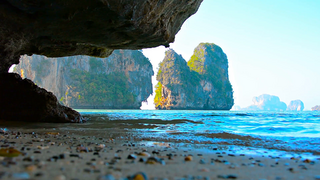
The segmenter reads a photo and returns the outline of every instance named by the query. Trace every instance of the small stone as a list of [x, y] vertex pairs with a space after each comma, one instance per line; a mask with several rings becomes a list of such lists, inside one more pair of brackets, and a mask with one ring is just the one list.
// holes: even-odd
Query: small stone
[[131, 155], [128, 155], [127, 159], [137, 159], [137, 156], [133, 154], [129, 154]]
[[232, 174], [228, 175], [220, 175], [216, 176], [219, 178], [226, 179], [237, 179], [237, 176]]
[[23, 158], [23, 161], [32, 162], [34, 160], [33, 157], [27, 157]]
[[193, 159], [193, 157], [191, 156], [186, 156], [184, 160], [187, 161], [192, 161]]
[[39, 172], [40, 173], [36, 173], [35, 176], [38, 177], [43, 176], [43, 173]]
[[202, 159], [198, 162], [201, 164], [206, 164], [205, 160], [203, 159]]
[[295, 172], [294, 169], [295, 168], [289, 168], [288, 170], [291, 172]]
[[68, 156], [73, 157], [80, 157], [79, 154], [71, 154]]
[[63, 175], [59, 175], [57, 176], [56, 176], [52, 179], [55, 180], [66, 180], [67, 178]]
[[310, 159], [306, 159], [302, 161], [305, 163], [309, 163], [312, 162]]
[[37, 168], [37, 166], [33, 165], [28, 165], [26, 168], [27, 171], [35, 171]]
[[138, 156], [143, 156], [148, 157], [152, 156], [148, 153], [146, 152], [142, 152], [138, 153]]
[[236, 155], [232, 154], [228, 154], [228, 156], [234, 157]]
[[199, 170], [202, 172], [207, 172], [211, 171], [207, 168], [203, 168]]
[[158, 163], [163, 165], [166, 163], [164, 161], [159, 158], [153, 157], [149, 157], [146, 162], [146, 164], [157, 164]]
[[37, 146], [37, 148], [43, 150], [44, 149], [48, 149], [50, 147], [48, 146]]
[[143, 172], [138, 172], [140, 173], [137, 173], [134, 175], [130, 177], [127, 178], [130, 180], [148, 180], [148, 179], [147, 175]]

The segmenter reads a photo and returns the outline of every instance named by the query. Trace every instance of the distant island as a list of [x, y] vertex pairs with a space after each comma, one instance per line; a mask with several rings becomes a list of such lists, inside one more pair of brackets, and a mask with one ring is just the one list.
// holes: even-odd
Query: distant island
[[273, 95], [265, 94], [264, 94], [257, 97], [254, 97], [252, 101], [253, 101], [253, 105], [252, 105], [248, 107], [240, 109], [242, 110], [252, 110], [257, 111], [255, 110], [268, 111], [284, 111], [287, 109], [287, 105], [284, 102], [280, 101], [279, 97]]
[[94, 108], [113, 109], [139, 109], [142, 102], [146, 100], [153, 91], [151, 79], [154, 73], [150, 62], [139, 50], [116, 50], [107, 58], [98, 58], [86, 56], [73, 56], [58, 58], [48, 58], [38, 55], [28, 56], [24, 55], [19, 65], [13, 71], [18, 73], [23, 77], [30, 79], [40, 86], [52, 92], [56, 95], [61, 104], [75, 108], [86, 108], [90, 109]]
[[232, 110], [236, 110], [253, 111], [299, 111], [303, 111], [304, 109], [304, 103], [300, 100], [296, 100], [290, 101], [289, 105], [287, 106], [284, 102], [280, 101], [280, 98], [276, 96], [267, 94], [263, 94], [261, 95], [253, 98], [253, 105], [247, 106], [249, 107], [241, 108], [242, 107], [236, 105], [232, 107]]
[[212, 43], [201, 43], [195, 48], [194, 53], [188, 62], [180, 55], [179, 55], [172, 49], [166, 51], [164, 60], [159, 65], [159, 69], [157, 75], [158, 84], [156, 86], [154, 102], [156, 109], [173, 109], [182, 110], [186, 109], [203, 110], [230, 110], [234, 103], [232, 87], [228, 77], [228, 60], [226, 55], [219, 46]]
[[313, 111], [320, 111], [320, 105], [317, 105], [313, 107], [310, 109]]
[[304, 107], [304, 103], [300, 100], [294, 100], [290, 102], [287, 108], [288, 111], [303, 111]]

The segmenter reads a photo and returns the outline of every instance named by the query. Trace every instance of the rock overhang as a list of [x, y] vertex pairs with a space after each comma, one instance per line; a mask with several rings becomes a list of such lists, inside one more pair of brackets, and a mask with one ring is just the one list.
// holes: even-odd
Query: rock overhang
[[139, 49], [159, 46], [160, 45], [169, 46], [169, 43], [173, 42], [176, 34], [180, 29], [184, 21], [189, 17], [196, 12], [200, 5], [202, 0], [115, 0], [92, 0], [88, 1], [82, 0], [43, 0], [39, 1], [19, 0], [5, 0], [0, 2], [0, 20], [2, 24], [0, 30], [0, 71], [4, 72], [13, 64], [18, 64], [20, 55], [26, 54], [30, 55], [35, 54], [44, 55], [48, 57], [58, 57], [76, 55], [87, 55], [99, 57], [106, 57], [110, 55], [114, 49]]

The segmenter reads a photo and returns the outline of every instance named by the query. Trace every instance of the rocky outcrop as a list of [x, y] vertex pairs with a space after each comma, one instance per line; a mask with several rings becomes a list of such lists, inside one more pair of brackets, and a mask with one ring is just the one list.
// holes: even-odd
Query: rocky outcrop
[[287, 108], [288, 111], [303, 111], [304, 107], [304, 103], [300, 100], [294, 100], [290, 102]]
[[81, 117], [79, 113], [75, 111], [70, 108], [60, 105], [56, 97], [52, 93], [48, 92], [44, 89], [37, 86], [29, 79], [22, 79], [19, 74], [11, 73], [2, 73], [0, 76], [0, 84], [1, 90], [0, 97], [1, 101], [0, 116], [0, 120], [8, 120], [36, 122], [42, 122], [46, 121], [53, 122], [85, 122], [86, 120]]
[[[140, 49], [150, 47], [155, 47], [161, 45], [168, 47], [170, 42], [174, 41], [175, 34], [180, 30], [181, 26], [186, 19], [196, 12], [202, 1], [203, 0], [190, 0], [186, 1], [174, 0], [134, 0], [92, 0], [88, 1], [84, 0], [73, 1], [69, 0], [60, 1], [48, 0], [38, 1], [16, 0], [2, 0], [0, 4], [0, 74], [6, 74], [12, 64], [18, 64], [21, 55], [34, 55], [32, 54], [44, 55], [48, 57], [59, 57], [75, 55], [88, 55], [98, 57], [106, 57], [110, 55], [114, 49]], [[1, 103], [0, 108], [3, 112], [12, 110], [6, 105]], [[0, 94], [11, 92], [1, 85]], [[20, 115], [22, 118], [24, 112], [28, 118], [28, 113], [22, 110]], [[27, 90], [25, 89], [18, 93], [24, 94], [23, 91], [36, 90], [34, 88]], [[20, 106], [21, 101], [16, 101], [16, 106]], [[55, 113], [59, 109], [52, 109], [51, 111]], [[33, 105], [36, 106], [37, 102], [32, 101]], [[12, 84], [20, 82], [22, 81], [16, 81]], [[6, 94], [9, 96], [15, 95], [13, 94]], [[51, 96], [50, 93], [44, 96]], [[0, 99], [3, 103], [5, 99]], [[46, 91], [40, 92], [46, 94]]]
[[280, 101], [279, 97], [272, 95], [264, 94], [253, 98], [253, 105], [250, 106], [242, 109], [243, 110], [250, 110], [257, 111], [255, 110], [268, 111], [284, 111], [287, 109], [287, 105], [284, 102]]
[[19, 56], [25, 54], [30, 55], [35, 54], [44, 55], [50, 57], [58, 57], [76, 55], [88, 55], [102, 57], [110, 55], [113, 49], [140, 49], [148, 47], [155, 47], [161, 45], [167, 46], [174, 41], [175, 34], [179, 31], [184, 21], [189, 17], [196, 12], [202, 1], [203, 0], [190, 0], [186, 1], [174, 0], [120, 0], [80, 0], [76, 1], [66, 0], [61, 1], [49, 0], [36, 1], [18, 0], [4, 0], [0, 2], [0, 72], [7, 72], [11, 65], [19, 63]]
[[72, 56], [60, 58], [47, 58], [39, 55], [27, 56], [21, 56], [21, 63], [13, 70], [18, 73], [23, 77], [30, 79], [40, 86], [52, 92], [56, 95], [61, 104], [74, 108], [86, 108], [90, 109], [94, 108], [115, 109], [139, 109], [142, 101], [146, 100], [152, 92], [152, 85], [151, 78], [153, 74], [152, 66], [148, 59], [139, 50], [116, 50], [107, 58], [97, 58], [86, 56]]
[[194, 53], [190, 60], [187, 62], [179, 55], [171, 49], [167, 51], [164, 60], [160, 63], [157, 75], [158, 84], [156, 86], [156, 93], [154, 102], [157, 109], [183, 109], [216, 110], [230, 110], [234, 104], [232, 87], [228, 78], [228, 62], [227, 57], [220, 47], [214, 44], [208, 43], [201, 43], [195, 48]]
[[313, 111], [320, 111], [320, 105], [317, 105], [313, 107], [310, 109]]

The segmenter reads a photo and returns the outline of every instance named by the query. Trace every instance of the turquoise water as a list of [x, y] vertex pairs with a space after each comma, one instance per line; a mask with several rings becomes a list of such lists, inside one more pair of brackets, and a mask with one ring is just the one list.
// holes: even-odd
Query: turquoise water
[[105, 133], [111, 133], [123, 132], [137, 140], [160, 141], [168, 142], [189, 143], [212, 145], [232, 145], [248, 147], [271, 149], [299, 152], [309, 152], [315, 154], [320, 154], [320, 112], [313, 111], [293, 112], [269, 112], [223, 111], [213, 111], [151, 110], [78, 110], [83, 115], [89, 119], [88, 123], [73, 125], [60, 129], [78, 131], [96, 134], [98, 136], [104, 136]]

